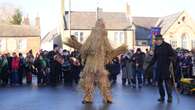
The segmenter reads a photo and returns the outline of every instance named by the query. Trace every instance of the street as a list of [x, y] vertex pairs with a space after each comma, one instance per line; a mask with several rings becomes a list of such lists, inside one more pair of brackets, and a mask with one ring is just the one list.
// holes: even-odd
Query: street
[[174, 92], [174, 99], [172, 104], [168, 104], [167, 102], [163, 103], [162, 104], [157, 102], [158, 95], [158, 91], [157, 88], [153, 87], [144, 87], [141, 89], [135, 89], [128, 87], [122, 87], [121, 84], [116, 84], [118, 85], [113, 86], [113, 104], [108, 105], [102, 102], [102, 98], [99, 92], [100, 91], [94, 93], [95, 95], [93, 104], [91, 104], [85, 105], [81, 103], [82, 99], [82, 93], [78, 87], [69, 87], [59, 86], [55, 88], [49, 87], [38, 88], [36, 85], [30, 86], [17, 87], [9, 88], [0, 88], [0, 99], [1, 101], [0, 106], [1, 110], [194, 110], [195, 106], [194, 101], [195, 103], [195, 98], [194, 96], [186, 95], [180, 95], [180, 102], [178, 103]]

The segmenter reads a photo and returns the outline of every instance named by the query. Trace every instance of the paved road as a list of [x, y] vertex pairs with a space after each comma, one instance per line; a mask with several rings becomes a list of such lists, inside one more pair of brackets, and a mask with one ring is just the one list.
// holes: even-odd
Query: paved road
[[41, 88], [37, 88], [37, 86], [32, 86], [30, 87], [26, 86], [22, 87], [6, 88], [0, 88], [0, 110], [195, 110], [195, 96], [182, 95], [180, 96], [181, 100], [179, 104], [177, 103], [176, 98], [172, 104], [166, 104], [168, 103], [161, 104], [156, 101], [158, 97], [158, 92], [156, 88], [152, 87], [145, 87], [140, 90], [139, 89], [135, 89], [128, 87], [123, 87], [119, 84], [118, 84], [113, 87], [112, 92], [113, 90], [113, 99], [114, 103], [110, 105], [104, 104], [102, 102], [102, 98], [98, 91], [95, 93], [94, 102], [92, 105], [83, 105], [81, 102], [82, 98], [82, 94], [79, 88], [77, 87], [66, 87], [60, 86], [55, 88], [49, 87]]

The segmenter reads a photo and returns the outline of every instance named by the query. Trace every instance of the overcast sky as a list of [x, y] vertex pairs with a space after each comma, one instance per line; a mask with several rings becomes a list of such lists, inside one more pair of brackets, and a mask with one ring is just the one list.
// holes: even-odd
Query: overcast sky
[[[71, 6], [73, 11], [81, 10], [84, 11], [95, 11], [97, 6], [101, 7], [105, 11], [124, 11], [125, 7], [125, 5], [128, 1], [131, 7], [131, 11], [134, 17], [135, 16], [163, 16], [179, 12], [183, 10], [186, 10], [193, 18], [195, 21], [195, 0], [71, 0], [72, 2], [72, 6]], [[8, 4], [12, 4], [17, 7], [19, 7], [22, 11], [24, 16], [25, 15], [29, 15], [30, 18], [33, 19], [38, 15], [41, 17], [41, 28], [42, 32], [41, 35], [43, 36], [49, 31], [57, 27], [59, 19], [60, 9], [60, 0], [0, 0], [0, 5]], [[68, 8], [68, 0], [65, 0], [65, 7]]]

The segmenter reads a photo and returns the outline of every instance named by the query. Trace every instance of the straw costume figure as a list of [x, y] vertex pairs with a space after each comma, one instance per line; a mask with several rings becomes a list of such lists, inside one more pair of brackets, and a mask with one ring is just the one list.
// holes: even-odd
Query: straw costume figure
[[79, 43], [74, 37], [71, 37], [65, 44], [73, 48], [78, 50], [81, 54], [82, 62], [84, 64], [84, 68], [80, 76], [80, 84], [84, 92], [84, 98], [82, 102], [83, 103], [92, 103], [93, 91], [95, 90], [95, 86], [97, 86], [100, 90], [103, 97], [105, 103], [112, 103], [112, 97], [111, 92], [110, 83], [108, 79], [108, 72], [105, 68], [105, 64], [109, 63], [112, 59], [123, 53], [127, 52], [127, 46], [123, 45], [117, 48], [118, 49], [113, 49], [107, 37], [107, 32], [105, 29], [105, 25], [102, 19], [98, 19], [96, 22], [95, 26], [92, 30], [90, 35], [87, 39], [84, 44]]

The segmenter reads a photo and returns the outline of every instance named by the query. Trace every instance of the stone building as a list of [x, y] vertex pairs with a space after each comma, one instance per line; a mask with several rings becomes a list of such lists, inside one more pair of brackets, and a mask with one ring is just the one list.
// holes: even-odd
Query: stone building
[[25, 53], [32, 49], [34, 54], [36, 52], [40, 49], [40, 18], [38, 17], [36, 17], [35, 23], [34, 27], [33, 25], [30, 25], [29, 18], [27, 17], [25, 17], [23, 21], [22, 25], [15, 25], [3, 23], [0, 23], [0, 51], [1, 53], [12, 52], [17, 52]]

